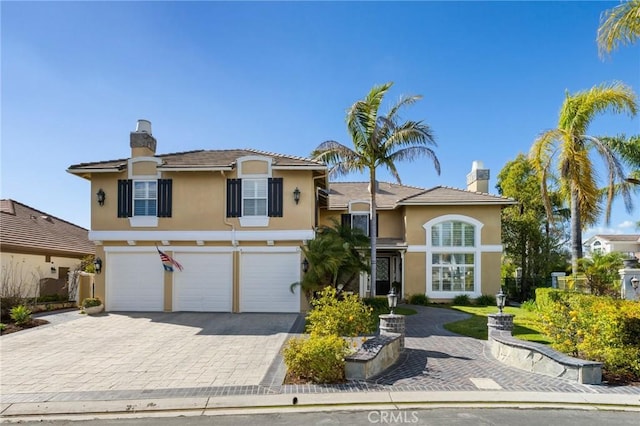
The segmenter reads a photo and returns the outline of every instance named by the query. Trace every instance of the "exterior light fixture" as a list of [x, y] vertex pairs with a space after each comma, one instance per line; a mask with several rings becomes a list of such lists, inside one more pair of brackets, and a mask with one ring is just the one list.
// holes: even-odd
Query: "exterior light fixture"
[[99, 275], [102, 271], [102, 261], [100, 257], [96, 257], [93, 263], [95, 272]]
[[634, 290], [637, 290], [639, 286], [640, 281], [637, 276], [633, 276], [635, 277], [631, 278], [630, 282]]
[[505, 305], [506, 295], [503, 293], [502, 288], [501, 288], [499, 293], [496, 296], [496, 300], [497, 306], [499, 309], [499, 313], [502, 314]]
[[389, 308], [390, 310], [390, 314], [393, 315], [393, 311], [395, 307], [396, 309], [398, 296], [395, 292], [395, 287], [391, 287], [391, 289], [388, 295], [387, 296]]
[[100, 188], [96, 194], [97, 197], [97, 201], [100, 206], [103, 206], [105, 201], [106, 195], [102, 188]]
[[298, 204], [300, 200], [301, 191], [300, 191], [298, 187], [297, 186], [293, 192], [293, 195], [295, 203]]
[[307, 259], [305, 258], [302, 262], [302, 271], [305, 273], [307, 273], [309, 268], [309, 263]]

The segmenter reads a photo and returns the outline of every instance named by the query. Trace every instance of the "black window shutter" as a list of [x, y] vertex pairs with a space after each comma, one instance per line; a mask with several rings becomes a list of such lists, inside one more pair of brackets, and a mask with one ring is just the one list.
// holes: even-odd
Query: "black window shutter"
[[240, 217], [242, 209], [242, 194], [241, 179], [227, 179], [227, 208], [226, 217]]
[[158, 205], [157, 214], [158, 217], [172, 217], [172, 179], [158, 179], [158, 197], [157, 201]]
[[351, 228], [351, 214], [342, 214], [341, 217], [341, 225], [347, 227]]
[[268, 217], [283, 217], [283, 178], [268, 178]]
[[118, 217], [123, 218], [132, 217], [132, 180], [124, 179], [120, 179], [118, 182]]

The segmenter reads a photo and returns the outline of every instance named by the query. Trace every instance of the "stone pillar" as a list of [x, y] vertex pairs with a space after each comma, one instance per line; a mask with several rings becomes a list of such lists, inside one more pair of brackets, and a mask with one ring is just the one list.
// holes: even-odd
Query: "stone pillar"
[[385, 314], [383, 315], [379, 315], [380, 321], [380, 335], [396, 334], [400, 334], [400, 350], [404, 350], [405, 328], [405, 316], [396, 314]]
[[499, 313], [494, 314], [488, 314], [488, 333], [490, 338], [493, 331], [506, 331], [511, 332], [513, 329], [513, 322], [514, 314]]
[[640, 301], [640, 286], [636, 289], [633, 288], [631, 281], [634, 277], [640, 280], [640, 268], [628, 268], [620, 269], [619, 272], [621, 280], [621, 299]]

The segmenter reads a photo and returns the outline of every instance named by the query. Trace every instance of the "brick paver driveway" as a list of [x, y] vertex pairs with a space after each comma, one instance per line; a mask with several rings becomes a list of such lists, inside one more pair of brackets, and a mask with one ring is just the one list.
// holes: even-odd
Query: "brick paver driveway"
[[76, 311], [64, 313], [69, 321], [61, 321], [51, 317], [56, 323], [0, 337], [0, 395], [23, 393], [104, 391], [126, 389], [160, 389], [194, 387], [259, 385], [277, 355], [298, 315], [294, 314], [159, 313], [111, 313], [94, 316], [81, 315]]

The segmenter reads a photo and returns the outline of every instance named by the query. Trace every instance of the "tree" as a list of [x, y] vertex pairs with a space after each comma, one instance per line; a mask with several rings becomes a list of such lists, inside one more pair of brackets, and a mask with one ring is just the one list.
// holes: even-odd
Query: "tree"
[[632, 44], [637, 40], [640, 35], [640, 0], [630, 0], [604, 12], [601, 16], [600, 21], [600, 26], [597, 33], [597, 40], [600, 57], [602, 57], [622, 45]]
[[502, 240], [504, 247], [505, 265], [511, 265], [511, 271], [518, 266], [522, 270], [519, 298], [524, 301], [531, 297], [533, 288], [545, 282], [551, 272], [566, 269], [566, 262], [563, 246], [565, 233], [564, 228], [564, 216], [565, 210], [557, 194], [551, 194], [556, 221], [552, 224], [547, 220], [544, 204], [540, 197], [540, 187], [538, 175], [531, 161], [524, 154], [520, 154], [512, 161], [508, 162], [498, 174], [496, 187], [500, 195], [512, 198], [518, 201], [518, 205], [507, 206], [502, 211]]
[[619, 280], [618, 270], [623, 267], [623, 254], [618, 252], [614, 252], [602, 254], [598, 252], [594, 252], [591, 258], [586, 258], [580, 259], [580, 265], [581, 269], [585, 274], [590, 291], [593, 295], [605, 295], [618, 296], [616, 287]]
[[[588, 127], [597, 114], [607, 112], [620, 113], [627, 112], [633, 117], [637, 112], [636, 96], [631, 88], [621, 83], [616, 82], [611, 84], [604, 84], [571, 95], [567, 93], [559, 114], [558, 128], [545, 131], [537, 138], [532, 147], [530, 155], [536, 168], [540, 175], [542, 197], [548, 217], [552, 221], [552, 209], [548, 189], [548, 179], [557, 178], [561, 196], [570, 203], [571, 219], [572, 270], [575, 274], [578, 269], [578, 259], [582, 257], [582, 226], [592, 225], [596, 222], [602, 211], [598, 202], [599, 194], [594, 167], [589, 155], [593, 150], [602, 158], [607, 171], [607, 205], [606, 218], [608, 222], [616, 182], [624, 182], [626, 177], [622, 165], [615, 152], [598, 138], [587, 134]], [[621, 185], [622, 193], [628, 193], [629, 189], [628, 185]], [[558, 175], [554, 176], [552, 166], [556, 164]]]
[[309, 266], [301, 281], [291, 284], [291, 291], [294, 291], [295, 287], [300, 286], [305, 293], [308, 300], [312, 299], [314, 293], [328, 286], [337, 287], [339, 282], [343, 284], [348, 284], [352, 278], [360, 273], [368, 270], [368, 265], [365, 256], [357, 248], [366, 248], [369, 244], [369, 239], [361, 230], [348, 228], [333, 220], [333, 226], [322, 226], [317, 233], [317, 237], [301, 248]]
[[327, 163], [330, 167], [329, 172], [331, 176], [345, 175], [351, 172], [369, 172], [370, 211], [371, 261], [371, 269], [370, 274], [372, 287], [376, 282], [376, 186], [376, 169], [381, 166], [389, 170], [398, 183], [402, 183], [395, 165], [396, 161], [413, 160], [422, 156], [431, 159], [438, 174], [440, 173], [440, 164], [431, 146], [437, 146], [430, 127], [421, 121], [401, 121], [399, 114], [401, 108], [412, 105], [422, 98], [418, 95], [403, 96], [394, 104], [386, 115], [381, 115], [379, 110], [385, 95], [394, 83], [390, 82], [373, 88], [365, 98], [356, 102], [348, 109], [346, 117], [347, 127], [353, 143], [353, 149], [333, 140], [323, 142], [311, 154], [314, 159]]

